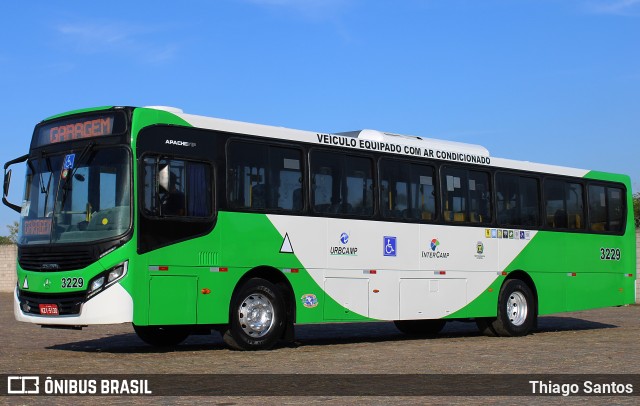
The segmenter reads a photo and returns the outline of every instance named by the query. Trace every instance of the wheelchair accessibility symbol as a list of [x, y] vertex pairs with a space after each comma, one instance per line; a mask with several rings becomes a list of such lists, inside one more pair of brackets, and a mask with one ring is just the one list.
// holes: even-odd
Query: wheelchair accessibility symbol
[[68, 169], [73, 169], [75, 157], [75, 154], [69, 154], [65, 156], [65, 157], [63, 165], [63, 170], [65, 169], [70, 170]]
[[383, 239], [384, 244], [383, 245], [383, 255], [386, 256], [393, 256], [393, 257], [397, 256], [397, 241], [396, 237], [392, 236], [384, 236]]

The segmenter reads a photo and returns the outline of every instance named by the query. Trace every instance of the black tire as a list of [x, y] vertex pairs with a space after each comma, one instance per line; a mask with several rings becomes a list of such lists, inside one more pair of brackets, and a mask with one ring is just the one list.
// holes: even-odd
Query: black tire
[[494, 329], [493, 329], [492, 325], [496, 318], [478, 318], [474, 321], [476, 321], [477, 328], [479, 329], [480, 333], [486, 336], [494, 337], [498, 336]]
[[440, 319], [436, 319], [432, 320], [402, 320], [394, 321], [396, 328], [405, 334], [415, 336], [430, 336], [438, 334], [443, 329], [446, 324], [446, 320]]
[[284, 300], [279, 288], [267, 280], [259, 278], [254, 278], [247, 281], [234, 295], [231, 302], [229, 325], [223, 336], [223, 340], [230, 348], [238, 350], [263, 350], [270, 349], [282, 337], [286, 324], [286, 309]]
[[498, 300], [497, 318], [482, 318], [476, 320], [476, 324], [482, 333], [489, 336], [497, 336], [510, 337], [527, 335], [536, 325], [537, 320], [536, 307], [536, 300], [531, 290], [527, 284], [518, 279], [510, 279], [505, 282], [501, 288]]
[[161, 347], [168, 347], [177, 345], [184, 341], [189, 335], [189, 330], [178, 326], [139, 326], [133, 325], [135, 331], [139, 338], [149, 345]]

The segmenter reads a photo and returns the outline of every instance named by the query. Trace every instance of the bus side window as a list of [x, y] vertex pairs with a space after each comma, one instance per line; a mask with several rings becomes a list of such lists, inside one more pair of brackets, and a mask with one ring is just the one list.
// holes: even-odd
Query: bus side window
[[146, 157], [143, 162], [143, 183], [142, 210], [147, 216], [156, 217], [210, 217], [212, 213], [212, 170], [210, 165], [206, 163], [159, 157]]
[[384, 158], [380, 161], [381, 197], [381, 210], [383, 217], [392, 219], [421, 220], [434, 220], [435, 214], [434, 167], [402, 161], [393, 160]]
[[469, 170], [453, 167], [445, 167], [442, 171], [443, 214], [445, 222], [457, 222], [488, 223], [492, 221], [491, 208], [491, 189], [489, 173], [482, 171]]
[[270, 159], [271, 179], [274, 186], [271, 190], [273, 191], [274, 195], [272, 199], [278, 209], [298, 212], [302, 211], [304, 206], [302, 188], [302, 155], [301, 151], [297, 149], [280, 147], [270, 147]]
[[304, 208], [303, 196], [301, 192], [294, 195], [294, 191], [302, 188], [302, 153], [300, 149], [260, 143], [235, 140], [230, 143], [228, 149], [228, 201], [231, 208], [244, 209], [252, 209], [262, 211], [300, 211]]
[[312, 184], [311, 193], [312, 198], [311, 205], [314, 211], [318, 213], [371, 216], [374, 210], [373, 185], [373, 162], [369, 157], [349, 155], [342, 153], [319, 150], [312, 150], [310, 155], [311, 159], [310, 163]]
[[589, 227], [591, 231], [602, 232], [619, 232], [624, 229], [625, 197], [624, 190], [620, 188], [598, 185], [589, 185], [588, 190], [588, 195], [590, 223]]
[[539, 222], [539, 195], [538, 180], [534, 178], [511, 174], [496, 173], [496, 188], [498, 225], [505, 226], [537, 226]]
[[583, 199], [583, 187], [580, 183], [575, 183], [562, 180], [548, 179], [545, 182], [545, 208], [548, 227], [558, 229], [584, 229], [584, 220], [585, 217]]

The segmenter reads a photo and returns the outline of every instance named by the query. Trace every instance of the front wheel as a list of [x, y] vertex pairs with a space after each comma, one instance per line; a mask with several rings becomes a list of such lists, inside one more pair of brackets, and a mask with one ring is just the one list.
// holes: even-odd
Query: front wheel
[[496, 318], [485, 318], [477, 320], [477, 324], [481, 332], [487, 335], [496, 336], [505, 336], [509, 337], [526, 335], [533, 329], [536, 323], [536, 313], [535, 298], [530, 288], [523, 281], [516, 279], [512, 279], [505, 282], [501, 288], [498, 300], [498, 314]]
[[146, 343], [154, 346], [163, 347], [175, 346], [184, 341], [189, 336], [189, 331], [184, 328], [176, 326], [139, 326], [133, 325], [135, 331], [139, 338], [143, 340]]
[[271, 348], [282, 336], [286, 323], [286, 316], [284, 299], [277, 286], [264, 279], [254, 278], [247, 281], [232, 298], [229, 325], [223, 336], [223, 340], [229, 347], [239, 350], [262, 350]]

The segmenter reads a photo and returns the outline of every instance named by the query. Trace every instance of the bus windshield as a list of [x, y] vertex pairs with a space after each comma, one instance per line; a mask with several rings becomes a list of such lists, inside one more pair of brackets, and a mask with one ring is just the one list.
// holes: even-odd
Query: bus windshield
[[82, 148], [61, 153], [48, 155], [44, 153], [27, 161], [27, 173], [24, 199], [22, 204], [20, 229], [17, 243], [23, 245], [32, 244], [69, 243], [98, 241], [115, 237], [125, 233], [130, 227], [131, 220], [130, 183], [130, 154], [125, 147], [98, 148], [92, 143]]

